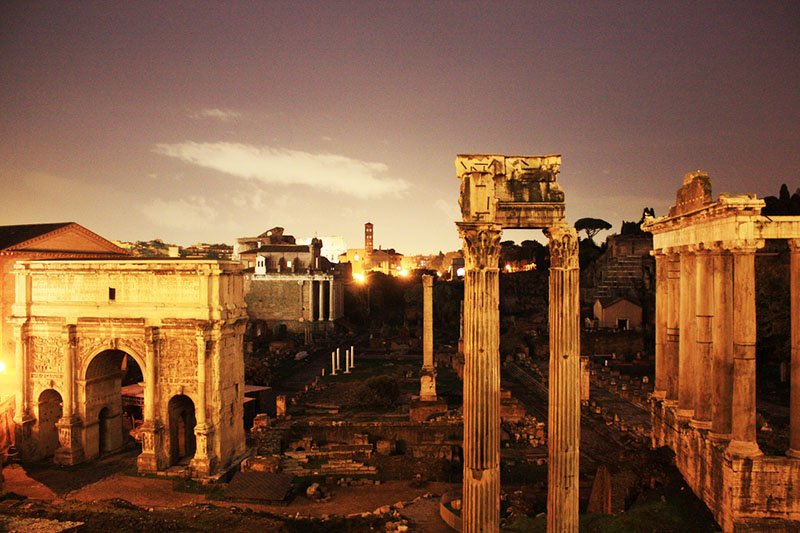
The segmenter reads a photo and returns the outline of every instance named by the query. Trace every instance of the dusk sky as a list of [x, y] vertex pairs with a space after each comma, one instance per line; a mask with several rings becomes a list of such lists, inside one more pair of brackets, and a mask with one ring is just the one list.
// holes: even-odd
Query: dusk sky
[[[605, 218], [618, 230], [621, 220], [638, 220], [645, 205], [664, 215], [686, 171], [708, 170], [715, 192], [775, 194], [785, 181], [793, 192], [800, 184], [800, 2], [486, 2], [160, 2], [3, 2], [0, 6], [0, 224], [75, 221], [110, 239], [143, 240], [158, 238], [184, 245], [200, 242], [229, 242], [279, 225], [295, 236], [342, 235], [352, 248], [363, 245], [363, 222], [375, 223], [375, 244], [409, 254], [457, 249], [458, 187], [453, 161], [457, 153], [563, 154], [561, 181], [571, 222], [585, 216]], [[521, 240], [529, 235], [509, 231], [504, 238]]]

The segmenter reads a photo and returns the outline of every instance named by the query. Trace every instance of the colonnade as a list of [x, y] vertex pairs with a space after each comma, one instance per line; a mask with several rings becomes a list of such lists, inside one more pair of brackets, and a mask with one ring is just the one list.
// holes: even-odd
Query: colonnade
[[[656, 263], [656, 370], [655, 397], [674, 409], [677, 419], [699, 429], [709, 430], [711, 439], [727, 442], [727, 454], [732, 457], [751, 457], [762, 455], [756, 441], [756, 310], [755, 261], [756, 251], [763, 246], [764, 240], [741, 240], [661, 249], [654, 251]], [[791, 310], [792, 322], [791, 347], [790, 448], [786, 455], [800, 458], [800, 315], [800, 240], [791, 238]]]
[[[307, 306], [308, 312], [308, 320], [313, 322], [316, 321], [327, 321], [334, 322], [336, 314], [335, 284], [332, 279], [312, 279], [308, 279], [309, 288], [307, 292], [308, 302]], [[328, 296], [326, 305], [326, 292]], [[328, 312], [326, 316], [326, 308]]]

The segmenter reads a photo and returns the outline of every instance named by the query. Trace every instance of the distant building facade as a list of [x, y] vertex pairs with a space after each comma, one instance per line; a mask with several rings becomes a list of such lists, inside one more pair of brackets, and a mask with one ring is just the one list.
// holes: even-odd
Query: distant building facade
[[353, 277], [362, 277], [367, 272], [381, 272], [386, 275], [404, 275], [408, 274], [407, 262], [404, 262], [404, 256], [393, 249], [374, 248], [374, 225], [368, 221], [365, 225], [365, 236], [364, 247], [349, 249], [339, 257], [339, 263], [350, 263]]
[[596, 298], [593, 308], [595, 318], [598, 322], [598, 327], [623, 330], [638, 329], [642, 326], [642, 307], [636, 302], [631, 299], [623, 297], [612, 297], [608, 298]]
[[272, 326], [283, 324], [289, 331], [326, 330], [344, 315], [344, 292], [343, 277], [340, 268], [321, 255], [322, 240], [314, 238], [307, 244], [297, 244], [293, 236], [285, 234], [283, 228], [275, 227], [255, 237], [238, 238], [234, 248], [234, 257], [244, 265], [245, 287], [245, 297], [249, 318], [253, 321], [262, 321]]

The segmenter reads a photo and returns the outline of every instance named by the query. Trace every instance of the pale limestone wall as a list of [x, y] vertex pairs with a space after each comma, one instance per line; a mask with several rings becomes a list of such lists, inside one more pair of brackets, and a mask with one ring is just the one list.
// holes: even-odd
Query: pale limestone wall
[[[75, 421], [65, 412], [60, 435], [63, 453], [76, 460], [96, 457], [99, 452], [99, 412], [107, 407], [105, 451], [110, 451], [122, 444], [119, 362], [123, 352], [133, 357], [146, 377], [148, 353], [155, 354], [155, 386], [145, 383], [145, 398], [152, 397], [154, 415], [168, 427], [168, 401], [178, 394], [190, 397], [196, 412], [203, 409], [207, 432], [210, 472], [228, 465], [244, 452], [244, 432], [242, 428], [244, 376], [242, 342], [246, 320], [241, 267], [235, 263], [205, 260], [167, 260], [149, 261], [121, 260], [113, 261], [50, 261], [21, 263], [16, 267], [18, 296], [14, 309], [21, 352], [29, 375], [19, 383], [22, 412], [17, 421], [27, 432], [23, 449], [29, 457], [37, 458], [38, 417], [36, 403], [43, 390], [54, 389], [63, 397], [66, 411], [71, 404]], [[159, 457], [169, 457], [171, 428], [164, 428], [164, 438], [155, 440]], [[108, 287], [116, 289], [115, 300], [109, 300]], [[200, 358], [205, 361], [203, 373], [199, 368]], [[205, 386], [200, 390], [200, 375]]]

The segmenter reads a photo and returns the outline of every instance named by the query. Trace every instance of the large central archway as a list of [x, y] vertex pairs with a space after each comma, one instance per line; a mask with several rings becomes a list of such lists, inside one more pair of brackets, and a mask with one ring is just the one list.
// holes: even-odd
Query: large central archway
[[131, 424], [124, 424], [122, 393], [122, 386], [142, 381], [142, 371], [135, 359], [125, 352], [120, 350], [109, 349], [101, 352], [92, 358], [86, 369], [84, 385], [84, 411], [82, 415], [85, 422], [85, 453], [87, 458], [94, 458], [120, 450], [132, 440], [130, 434]]

